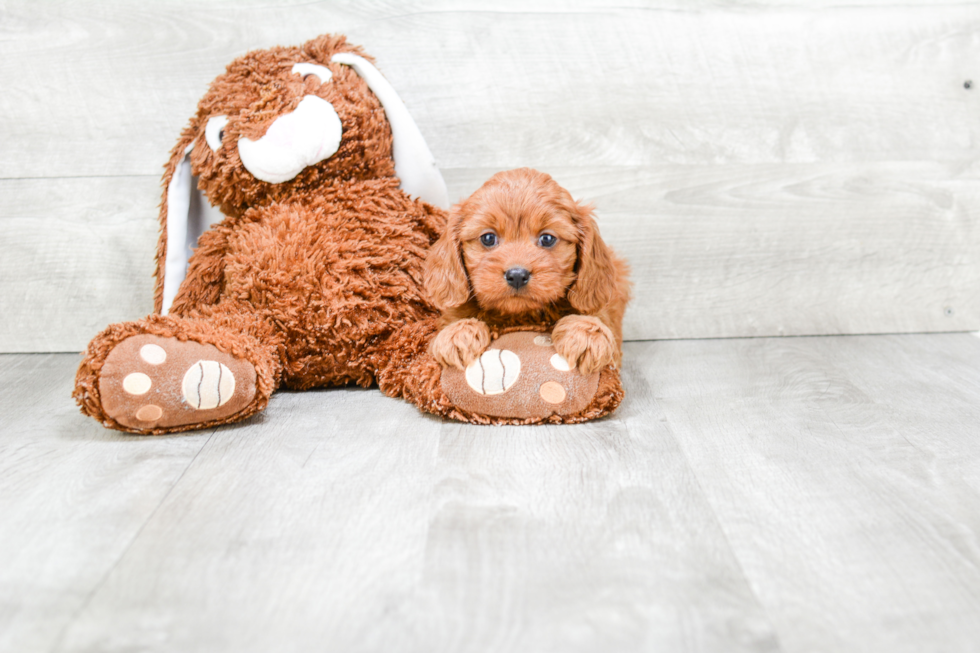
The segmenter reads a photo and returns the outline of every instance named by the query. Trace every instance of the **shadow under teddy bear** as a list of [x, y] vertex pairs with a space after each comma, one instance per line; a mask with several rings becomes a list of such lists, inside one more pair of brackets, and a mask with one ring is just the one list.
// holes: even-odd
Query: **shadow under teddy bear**
[[[77, 374], [74, 395], [84, 413], [117, 430], [153, 434], [191, 430], [241, 420], [263, 409], [275, 390], [376, 383], [386, 395], [405, 398], [427, 412], [471, 423], [579, 422], [612, 412], [623, 398], [618, 371], [608, 368], [588, 378], [550, 364], [553, 352], [540, 336], [517, 338], [502, 328], [479, 364], [492, 367], [492, 352], [505, 350], [523, 362], [519, 378], [512, 371], [501, 391], [487, 391], [484, 370], [478, 384], [460, 370], [442, 370], [426, 349], [437, 329], [438, 313], [423, 291], [421, 263], [446, 225], [447, 189], [418, 129], [396, 93], [359, 47], [349, 45], [343, 36], [324, 35], [299, 47], [277, 47], [250, 53], [233, 61], [211, 85], [172, 153], [164, 178], [156, 272], [155, 313], [141, 320], [111, 325], [90, 342]], [[520, 331], [548, 332], [552, 325], [540, 324]]]

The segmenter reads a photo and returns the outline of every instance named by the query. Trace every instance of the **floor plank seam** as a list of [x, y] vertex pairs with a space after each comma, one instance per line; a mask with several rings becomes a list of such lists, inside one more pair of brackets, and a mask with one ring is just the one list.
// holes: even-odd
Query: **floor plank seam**
[[759, 609], [764, 616], [775, 645], [775, 651], [785, 651], [775, 622], [754, 583], [747, 573], [743, 562], [739, 557], [731, 541], [729, 534], [718, 516], [717, 509], [706, 492], [700, 478], [691, 462], [687, 452], [676, 436], [669, 416], [664, 410], [662, 413], [665, 419], [671, 438], [674, 442], [688, 469], [706, 506], [710, 509], [710, 515], [720, 532], [744, 583], [751, 593]]
[[[165, 493], [158, 503], [121, 552], [95, 585], [84, 601], [67, 621], [61, 630], [50, 652], [55, 653], [63, 648], [64, 639], [71, 628], [87, 608], [116, 568], [128, 554], [133, 545], [139, 538], [147, 526], [153, 519], [175, 489], [180, 483], [200, 455], [217, 432], [219, 428], [214, 428], [171, 486]], [[143, 436], [147, 437], [158, 437], [156, 436]]]
[[[934, 336], [960, 334], [969, 335], [980, 338], [980, 331], [971, 331], [955, 330], [953, 331], [902, 332], [858, 333], [801, 334], [709, 337], [687, 338], [658, 338], [636, 339], [624, 338], [623, 343], [670, 342], [720, 341], [729, 340], [791, 339], [816, 338], [884, 337], [889, 336]], [[0, 356], [35, 355], [42, 355], [61, 354], [82, 356], [83, 351], [0, 351]]]
[[0, 177], [0, 182], [33, 181], [53, 181], [73, 179], [81, 180], [82, 179], [108, 179], [137, 178], [158, 179], [160, 175], [144, 173], [137, 173], [135, 174], [112, 174], [74, 175], [35, 176], [15, 177]]

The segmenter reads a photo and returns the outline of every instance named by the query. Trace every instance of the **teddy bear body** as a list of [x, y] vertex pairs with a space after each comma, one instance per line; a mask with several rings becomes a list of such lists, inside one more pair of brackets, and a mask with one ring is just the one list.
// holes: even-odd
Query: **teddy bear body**
[[[445, 220], [441, 212], [408, 198], [393, 178], [330, 185], [317, 195], [302, 202], [282, 202], [248, 211], [234, 224], [220, 225], [201, 237], [201, 259], [194, 258], [191, 268], [217, 265], [224, 271], [222, 287], [216, 302], [203, 308], [177, 297], [171, 314], [190, 318], [229, 315], [240, 321], [242, 332], [251, 333], [279, 352], [281, 382], [287, 387], [297, 389], [352, 383], [367, 386], [374, 382], [378, 364], [377, 351], [398, 327], [435, 317], [435, 311], [421, 294], [421, 261]], [[222, 241], [227, 245], [220, 258], [207, 256], [209, 241]]]

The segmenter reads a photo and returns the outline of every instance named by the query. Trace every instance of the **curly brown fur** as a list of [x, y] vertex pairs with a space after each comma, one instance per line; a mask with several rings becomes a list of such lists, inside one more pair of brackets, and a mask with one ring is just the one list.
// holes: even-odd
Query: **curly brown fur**
[[[156, 311], [161, 311], [167, 240], [167, 189], [189, 145], [191, 170], [209, 201], [228, 217], [202, 236], [167, 317], [155, 316], [109, 327], [91, 342], [79, 369], [74, 395], [83, 411], [113, 428], [130, 431], [105, 413], [97, 380], [108, 354], [128, 336], [151, 334], [208, 344], [250, 362], [257, 372], [257, 396], [245, 409], [222, 422], [240, 419], [261, 409], [279, 385], [297, 389], [354, 383], [366, 386], [374, 382], [386, 340], [403, 325], [436, 316], [422, 289], [422, 260], [445, 226], [445, 212], [403, 193], [394, 172], [391, 131], [383, 108], [364, 80], [350, 67], [332, 62], [333, 55], [346, 51], [371, 59], [343, 37], [327, 35], [297, 47], [256, 51], [234, 60], [212, 84], [173, 151], [164, 175], [157, 257]], [[343, 129], [338, 152], [281, 183], [266, 183], [251, 175], [241, 162], [236, 144], [241, 137], [260, 138], [277, 117], [292, 111], [309, 94], [325, 99], [335, 109]], [[214, 116], [227, 116], [220, 147], [212, 149], [205, 136], [205, 127]], [[291, 72], [296, 63], [314, 63], [331, 70], [329, 82]], [[180, 428], [138, 430], [147, 433], [196, 429], [211, 423], [200, 422]]]
[[425, 270], [426, 285], [432, 299], [442, 312], [443, 331], [432, 341], [432, 355], [444, 366], [466, 367], [490, 344], [486, 338], [473, 336], [480, 333], [480, 325], [550, 324], [556, 350], [586, 375], [621, 361], [622, 319], [629, 296], [627, 264], [613, 253], [599, 235], [591, 206], [579, 203], [547, 174], [524, 168], [496, 174], [470, 197], [452, 209], [446, 231], [429, 252]]
[[[105, 423], [94, 382], [102, 362], [114, 346], [130, 334], [149, 333], [208, 343], [253, 362], [261, 379], [272, 378], [263, 402], [250, 412], [263, 408], [273, 389], [281, 384], [296, 389], [353, 383], [369, 387], [374, 381], [376, 350], [398, 327], [436, 315], [421, 289], [422, 263], [426, 250], [439, 234], [440, 217], [431, 207], [411, 200], [400, 191], [396, 179], [355, 182], [328, 190], [299, 204], [279, 204], [247, 211], [233, 226], [226, 223], [205, 234], [205, 246], [192, 259], [188, 277], [192, 285], [201, 278], [194, 273], [216, 267], [224, 271], [217, 302], [195, 306], [183, 287], [171, 314], [113, 326], [92, 340], [79, 373], [75, 395], [85, 412]], [[207, 244], [211, 239], [226, 243], [214, 256]], [[276, 375], [262, 375], [261, 368], [276, 368]], [[261, 347], [262, 357], [251, 351]]]
[[[173, 150], [163, 178], [163, 197], [160, 208], [161, 235], [158, 241], [155, 298], [155, 311], [161, 311], [167, 239], [167, 188], [188, 146], [194, 144], [190, 156], [193, 172], [210, 203], [221, 208], [231, 225], [249, 209], [266, 206], [278, 201], [317, 194], [324, 188], [354, 180], [393, 178], [395, 174], [391, 154], [391, 132], [381, 104], [358, 75], [350, 67], [329, 61], [334, 54], [349, 52], [373, 60], [360, 47], [349, 44], [343, 35], [324, 35], [298, 47], [278, 47], [250, 52], [230, 63], [225, 72], [214, 80]], [[232, 145], [241, 137], [260, 138], [276, 118], [293, 110], [306, 95], [316, 95], [331, 103], [342, 122], [344, 137], [337, 154], [306, 169], [285, 183], [271, 184], [258, 180], [246, 170]], [[189, 304], [213, 303], [222, 275], [221, 267], [212, 267], [196, 275], [187, 274], [191, 282], [181, 289]], [[221, 152], [214, 152], [205, 141], [205, 125], [213, 116], [228, 116], [223, 133]], [[315, 76], [300, 77], [290, 71], [295, 63], [313, 63], [328, 67], [334, 76], [329, 83], [320, 83]], [[220, 253], [225, 245], [215, 233], [207, 244], [213, 253]]]
[[[190, 145], [190, 169], [210, 202], [227, 217], [201, 236], [169, 314], [111, 326], [91, 341], [78, 371], [74, 395], [83, 412], [111, 428], [144, 434], [185, 431], [243, 419], [263, 409], [275, 389], [377, 383], [384, 393], [409, 400], [427, 412], [471, 423], [577, 422], [603, 415], [615, 408], [623, 396], [616, 371], [603, 369], [594, 401], [579, 414], [527, 420], [492, 418], [457, 408], [440, 386], [440, 365], [427, 351], [439, 328], [439, 312], [423, 288], [423, 263], [427, 251], [446, 229], [447, 214], [402, 192], [394, 172], [391, 129], [379, 101], [352, 68], [331, 62], [332, 55], [345, 51], [367, 56], [340, 36], [323, 36], [296, 48], [275, 48], [250, 53], [232, 62], [210, 87], [174, 149], [164, 175], [155, 305], [161, 312], [167, 243], [167, 189]], [[469, 329], [457, 326], [464, 354], [483, 347], [511, 327], [552, 328], [561, 317], [585, 314], [599, 316], [617, 334], [625, 296], [625, 267], [607, 251], [595, 230], [589, 209], [575, 203], [555, 184], [538, 217], [566, 238], [564, 258], [538, 268], [538, 281], [551, 268], [553, 282], [530, 302], [501, 296], [486, 309], [470, 301], [466, 274], [433, 286], [435, 298], [451, 294], [449, 285], [462, 282], [463, 297], [453, 307], [455, 321], [470, 317], [487, 326]], [[231, 366], [255, 374], [254, 394], [236, 394], [225, 417], [178, 424], [176, 408], [166, 419], [177, 426], [131, 428], [105, 411], [105, 387], [121, 392], [126, 374], [155, 374], [149, 363], [125, 357], [138, 336], [158, 337], [173, 362], [195, 342], [232, 356]], [[307, 95], [315, 95], [333, 105], [343, 127], [338, 152], [281, 183], [265, 183], [246, 171], [237, 151], [238, 138], [260, 138], [278, 116], [293, 111]], [[601, 359], [595, 325], [568, 322], [566, 342], [582, 351], [568, 357], [586, 368]], [[332, 71], [330, 83], [291, 72], [295, 63], [315, 63]], [[220, 147], [211, 148], [204, 133], [210, 118], [227, 116]], [[160, 373], [142, 407], [157, 410], [163, 387], [180, 379]], [[142, 410], [119, 417], [138, 424]], [[461, 220], [456, 216], [451, 243], [457, 243]], [[509, 192], [496, 195], [504, 207]], [[130, 404], [145, 401], [137, 392]]]

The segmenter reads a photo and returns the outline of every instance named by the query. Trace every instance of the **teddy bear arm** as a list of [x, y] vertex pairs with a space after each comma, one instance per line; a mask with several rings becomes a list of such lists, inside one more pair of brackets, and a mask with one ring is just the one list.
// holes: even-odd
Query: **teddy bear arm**
[[216, 304], [220, 301], [224, 287], [225, 259], [232, 233], [232, 229], [224, 224], [213, 228], [201, 235], [198, 241], [198, 246], [189, 260], [187, 274], [174, 299], [170, 312], [176, 315], [184, 315], [195, 309]]

